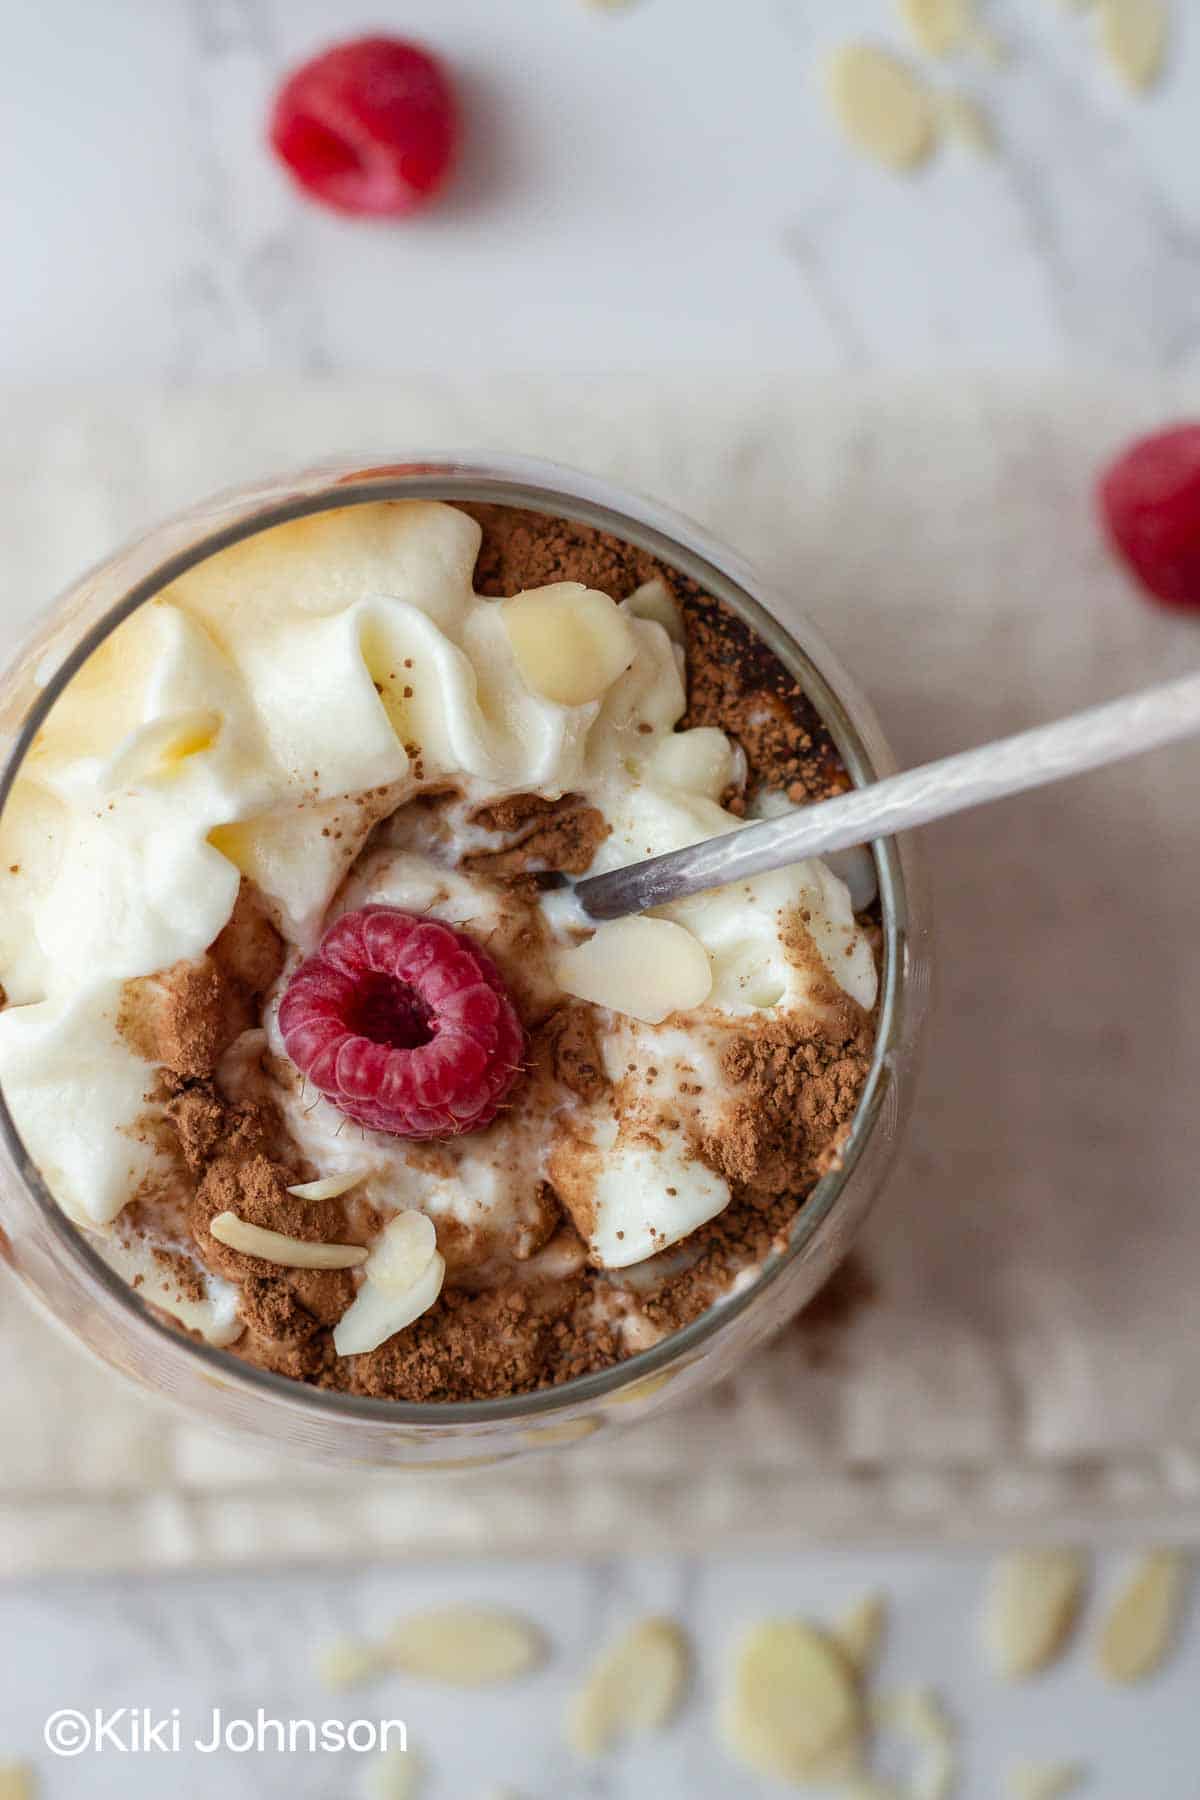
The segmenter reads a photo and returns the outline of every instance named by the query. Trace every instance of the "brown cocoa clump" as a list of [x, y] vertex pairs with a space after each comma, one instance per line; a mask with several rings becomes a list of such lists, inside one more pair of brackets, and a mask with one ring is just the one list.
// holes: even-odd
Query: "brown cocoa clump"
[[352, 1393], [427, 1402], [492, 1398], [550, 1385], [615, 1361], [620, 1351], [610, 1332], [587, 1323], [588, 1303], [581, 1278], [563, 1285], [552, 1299], [540, 1290], [536, 1298], [518, 1288], [474, 1294], [458, 1290], [445, 1291], [437, 1305], [408, 1328], [372, 1352], [338, 1362], [335, 1382]]
[[126, 982], [118, 1014], [118, 1029], [138, 1054], [181, 1081], [211, 1077], [222, 1055], [241, 1033], [258, 1023], [259, 1001], [281, 972], [284, 958], [283, 942], [247, 880], [242, 881], [231, 919], [205, 955], [193, 961], [182, 961], [160, 974]]
[[604, 1067], [596, 1026], [594, 1009], [584, 1004], [567, 1004], [556, 1010], [543, 1024], [540, 1031], [542, 1042], [549, 1052], [554, 1075], [569, 1090], [586, 1101], [598, 1099], [610, 1085]]
[[515, 839], [501, 849], [472, 851], [462, 858], [465, 869], [500, 882], [543, 872], [579, 875], [589, 869], [597, 848], [610, 830], [601, 812], [573, 794], [552, 802], [528, 793], [479, 809], [471, 815], [471, 823]]

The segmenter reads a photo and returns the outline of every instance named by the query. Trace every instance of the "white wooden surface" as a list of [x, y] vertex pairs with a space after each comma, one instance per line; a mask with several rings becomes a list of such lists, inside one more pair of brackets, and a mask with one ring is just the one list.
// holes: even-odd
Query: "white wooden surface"
[[[1047, 367], [1071, 362], [1171, 369], [1200, 359], [1200, 184], [1195, 181], [1195, 107], [1200, 78], [1200, 8], [1178, 0], [1170, 79], [1150, 102], [1126, 97], [1090, 45], [1090, 26], [1051, 0], [991, 0], [985, 10], [1014, 52], [1004, 71], [964, 60], [948, 73], [992, 106], [1003, 153], [990, 163], [956, 148], [911, 183], [853, 161], [832, 131], [813, 84], [821, 52], [852, 31], [898, 41], [888, 0], [640, 0], [617, 16], [577, 0], [377, 0], [370, 6], [286, 0], [19, 0], [6, 10], [0, 101], [6, 176], [3, 195], [4, 309], [0, 374], [82, 381], [98, 374], [200, 378], [252, 370], [270, 371], [753, 364]], [[372, 26], [420, 34], [447, 56], [461, 77], [471, 132], [461, 180], [436, 213], [397, 227], [351, 224], [299, 202], [262, 147], [264, 109], [280, 70], [342, 33]]]
[[[350, 1800], [362, 1793], [368, 1757], [307, 1755], [88, 1755], [57, 1763], [39, 1748], [43, 1718], [56, 1707], [150, 1706], [159, 1715], [178, 1705], [186, 1735], [205, 1731], [214, 1705], [228, 1717], [334, 1718], [402, 1718], [426, 1771], [420, 1800], [484, 1800], [505, 1788], [528, 1800], [781, 1800], [795, 1789], [755, 1780], [729, 1759], [718, 1742], [714, 1716], [737, 1633], [760, 1618], [792, 1610], [829, 1620], [877, 1583], [893, 1601], [891, 1632], [876, 1691], [928, 1682], [941, 1694], [961, 1733], [962, 1800], [1005, 1800], [1004, 1776], [1015, 1761], [1083, 1761], [1091, 1772], [1079, 1800], [1193, 1800], [1200, 1791], [1196, 1752], [1197, 1644], [1143, 1690], [1113, 1690], [1093, 1670], [1089, 1637], [1121, 1566], [1113, 1556], [1102, 1559], [1083, 1631], [1061, 1666], [1036, 1683], [1005, 1689], [991, 1675], [976, 1644], [982, 1568], [976, 1558], [833, 1554], [689, 1561], [665, 1559], [576, 1564], [360, 1569], [298, 1579], [282, 1574], [155, 1581], [126, 1590], [78, 1580], [6, 1592], [2, 1616], [11, 1669], [0, 1689], [0, 1745], [38, 1756], [46, 1800], [159, 1800], [163, 1792], [211, 1800]], [[543, 1625], [554, 1651], [546, 1669], [510, 1687], [469, 1695], [394, 1677], [337, 1697], [323, 1692], [313, 1673], [313, 1654], [343, 1631], [377, 1633], [408, 1610], [449, 1600], [514, 1605]], [[563, 1708], [599, 1645], [646, 1611], [664, 1611], [688, 1626], [697, 1650], [697, 1680], [674, 1728], [595, 1767], [577, 1762], [562, 1742]], [[907, 1763], [904, 1744], [888, 1739], [878, 1765], [896, 1774]]]
[[[811, 93], [817, 53], [849, 30], [893, 34], [887, 0], [650, 0], [615, 18], [571, 0], [381, 0], [367, 9], [307, 0], [20, 0], [7, 10], [0, 80], [4, 294], [0, 376], [75, 384], [103, 378], [200, 380], [234, 374], [745, 364], [938, 369], [1104, 367], [1194, 372], [1200, 365], [1200, 186], [1194, 178], [1200, 7], [1178, 0], [1171, 80], [1151, 103], [1127, 100], [1086, 47], [1088, 27], [1045, 0], [995, 0], [988, 13], [1016, 51], [1005, 72], [961, 71], [994, 108], [1003, 154], [988, 164], [956, 149], [914, 183], [901, 185], [845, 156]], [[468, 1800], [505, 1781], [527, 1796], [736, 1796], [756, 1792], [711, 1747], [713, 1675], [735, 1623], [781, 1605], [821, 1611], [879, 1579], [903, 1599], [889, 1674], [940, 1682], [967, 1726], [967, 1800], [996, 1796], [1011, 1757], [1081, 1755], [1097, 1769], [1096, 1800], [1189, 1800], [1198, 1793], [1195, 1716], [1200, 1644], [1145, 1696], [1109, 1698], [1079, 1657], [1032, 1693], [1000, 1696], [966, 1648], [982, 1559], [793, 1556], [761, 1561], [442, 1568], [125, 1582], [72, 1580], [0, 1589], [7, 1676], [0, 1686], [0, 1752], [36, 1755], [46, 1796], [346, 1796], [362, 1777], [348, 1761], [51, 1760], [37, 1749], [41, 1718], [56, 1705], [128, 1704], [306, 1711], [319, 1701], [308, 1671], [311, 1647], [355, 1622], [378, 1623], [419, 1600], [490, 1595], [542, 1616], [562, 1651], [547, 1675], [469, 1709], [414, 1688], [401, 1696], [413, 1739], [429, 1755], [431, 1800]], [[261, 149], [263, 107], [280, 68], [344, 31], [370, 25], [417, 33], [447, 53], [464, 82], [472, 134], [461, 183], [437, 214], [397, 229], [348, 225], [300, 205]], [[676, 1732], [601, 1775], [580, 1775], [553, 1749], [561, 1698], [601, 1632], [646, 1603], [680, 1612], [702, 1643], [703, 1691]]]

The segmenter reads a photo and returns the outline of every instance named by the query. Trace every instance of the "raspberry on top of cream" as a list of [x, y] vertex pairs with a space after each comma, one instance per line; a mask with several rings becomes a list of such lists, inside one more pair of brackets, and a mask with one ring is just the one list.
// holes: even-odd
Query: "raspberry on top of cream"
[[[676, 730], [687, 704], [678, 620], [665, 588], [615, 598], [565, 582], [496, 602], [472, 588], [481, 528], [464, 512], [437, 502], [385, 502], [319, 513], [253, 537], [208, 559], [123, 623], [62, 693], [38, 737], [0, 820], [0, 866], [10, 871], [0, 934], [0, 1081], [27, 1148], [69, 1216], [103, 1235], [116, 1266], [146, 1274], [145, 1244], [119, 1218], [133, 1200], [147, 1217], [180, 1183], [152, 1046], [128, 1028], [129, 1003], [180, 968], [206, 969], [248, 890], [283, 938], [284, 974], [224, 1054], [220, 1083], [234, 1100], [262, 1083], [262, 1046], [272, 1051], [272, 1093], [294, 1150], [322, 1177], [352, 1177], [364, 1242], [414, 1209], [432, 1219], [449, 1281], [484, 1282], [517, 1260], [532, 1274], [564, 1251], [547, 1227], [546, 1184], [568, 1211], [592, 1265], [618, 1271], [680, 1242], [729, 1204], [732, 1187], [718, 1145], [736, 1099], [729, 1046], [756, 1023], [819, 1023], [835, 991], [869, 1010], [876, 997], [876, 965], [843, 883], [817, 861], [676, 903], [650, 917], [595, 931], [573, 901], [569, 880], [741, 826], [720, 801], [741, 779], [740, 752], [715, 728]], [[381, 906], [449, 925], [497, 958], [527, 1027], [576, 1002], [600, 1050], [592, 1090], [565, 1091], [535, 1062], [495, 1121], [430, 1145], [350, 1122], [331, 1100], [286, 1067], [279, 999], [336, 919]], [[231, 1341], [231, 1283], [200, 1266], [202, 1292], [176, 1304], [161, 1282], [151, 1296], [217, 1342]], [[536, 872], [536, 830], [553, 830], [568, 844], [543, 892], [496, 880], [515, 839]], [[357, 1350], [407, 1307], [363, 1304], [350, 1334]]]

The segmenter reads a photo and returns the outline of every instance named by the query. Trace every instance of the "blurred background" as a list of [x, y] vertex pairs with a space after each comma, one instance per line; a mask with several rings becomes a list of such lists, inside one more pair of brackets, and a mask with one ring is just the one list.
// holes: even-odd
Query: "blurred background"
[[[872, 695], [902, 762], [941, 754], [1193, 666], [1196, 624], [1148, 607], [1102, 545], [1091, 494], [1102, 463], [1138, 431], [1200, 410], [1200, 11], [1174, 0], [1160, 71], [1136, 66], [1140, 5], [984, 0], [946, 12], [975, 23], [941, 59], [911, 29], [943, 11], [889, 0], [377, 0], [368, 11], [284, 0], [10, 0], [0, 82], [2, 640], [6, 650], [60, 584], [145, 522], [236, 479], [342, 450], [465, 447], [521, 450], [585, 465], [680, 506], [748, 554], [818, 623]], [[27, 1763], [43, 1796], [250, 1795], [645, 1800], [784, 1794], [729, 1756], [714, 1725], [737, 1632], [779, 1611], [828, 1622], [871, 1591], [890, 1599], [879, 1690], [932, 1687], [959, 1739], [944, 1785], [904, 1738], [881, 1745], [878, 1772], [918, 1800], [1016, 1795], [1014, 1764], [1079, 1762], [1095, 1800], [1200, 1796], [1200, 1627], [1184, 1613], [1174, 1656], [1138, 1688], [1107, 1686], [1094, 1661], [1098, 1621], [1141, 1551], [1200, 1537], [1200, 1333], [1191, 1288], [1199, 1258], [1195, 918], [1197, 756], [1178, 749], [927, 833], [938, 919], [939, 1011], [909, 1150], [841, 1289], [711, 1401], [623, 1437], [472, 1477], [313, 1471], [218, 1442], [113, 1385], [1, 1289], [0, 1762]], [[465, 137], [458, 176], [429, 211], [395, 224], [340, 218], [305, 199], [265, 147], [265, 118], [282, 75], [331, 41], [371, 29], [419, 39], [443, 59], [461, 95]], [[405, 1790], [364, 1755], [49, 1755], [41, 1729], [54, 1709], [128, 1705], [184, 1716], [403, 1717], [415, 1750]], [[393, 1675], [352, 1694], [323, 1691], [316, 1662], [338, 1637], [376, 1638], [408, 1610], [451, 1602], [510, 1606], [541, 1624], [552, 1650], [541, 1672], [471, 1695]], [[674, 1723], [585, 1764], [564, 1743], [563, 1708], [605, 1642], [648, 1612], [666, 1613], [690, 1635], [696, 1678]], [[1001, 1684], [980, 1645], [979, 1613], [998, 1553], [1029, 1543], [1087, 1550], [1083, 1623], [1059, 1664], [1033, 1684]], [[852, 40], [890, 47], [926, 94], [943, 141], [905, 174], [859, 153], [822, 91], [828, 57]]]

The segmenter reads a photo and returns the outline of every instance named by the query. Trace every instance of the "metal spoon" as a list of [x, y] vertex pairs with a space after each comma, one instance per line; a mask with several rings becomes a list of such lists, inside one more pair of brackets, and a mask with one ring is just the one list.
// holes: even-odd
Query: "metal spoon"
[[1200, 675], [1194, 674], [1017, 735], [925, 765], [774, 820], [752, 825], [578, 882], [574, 893], [589, 915], [600, 921], [640, 912], [690, 894], [894, 834], [985, 803], [1083, 773], [1200, 732]]

